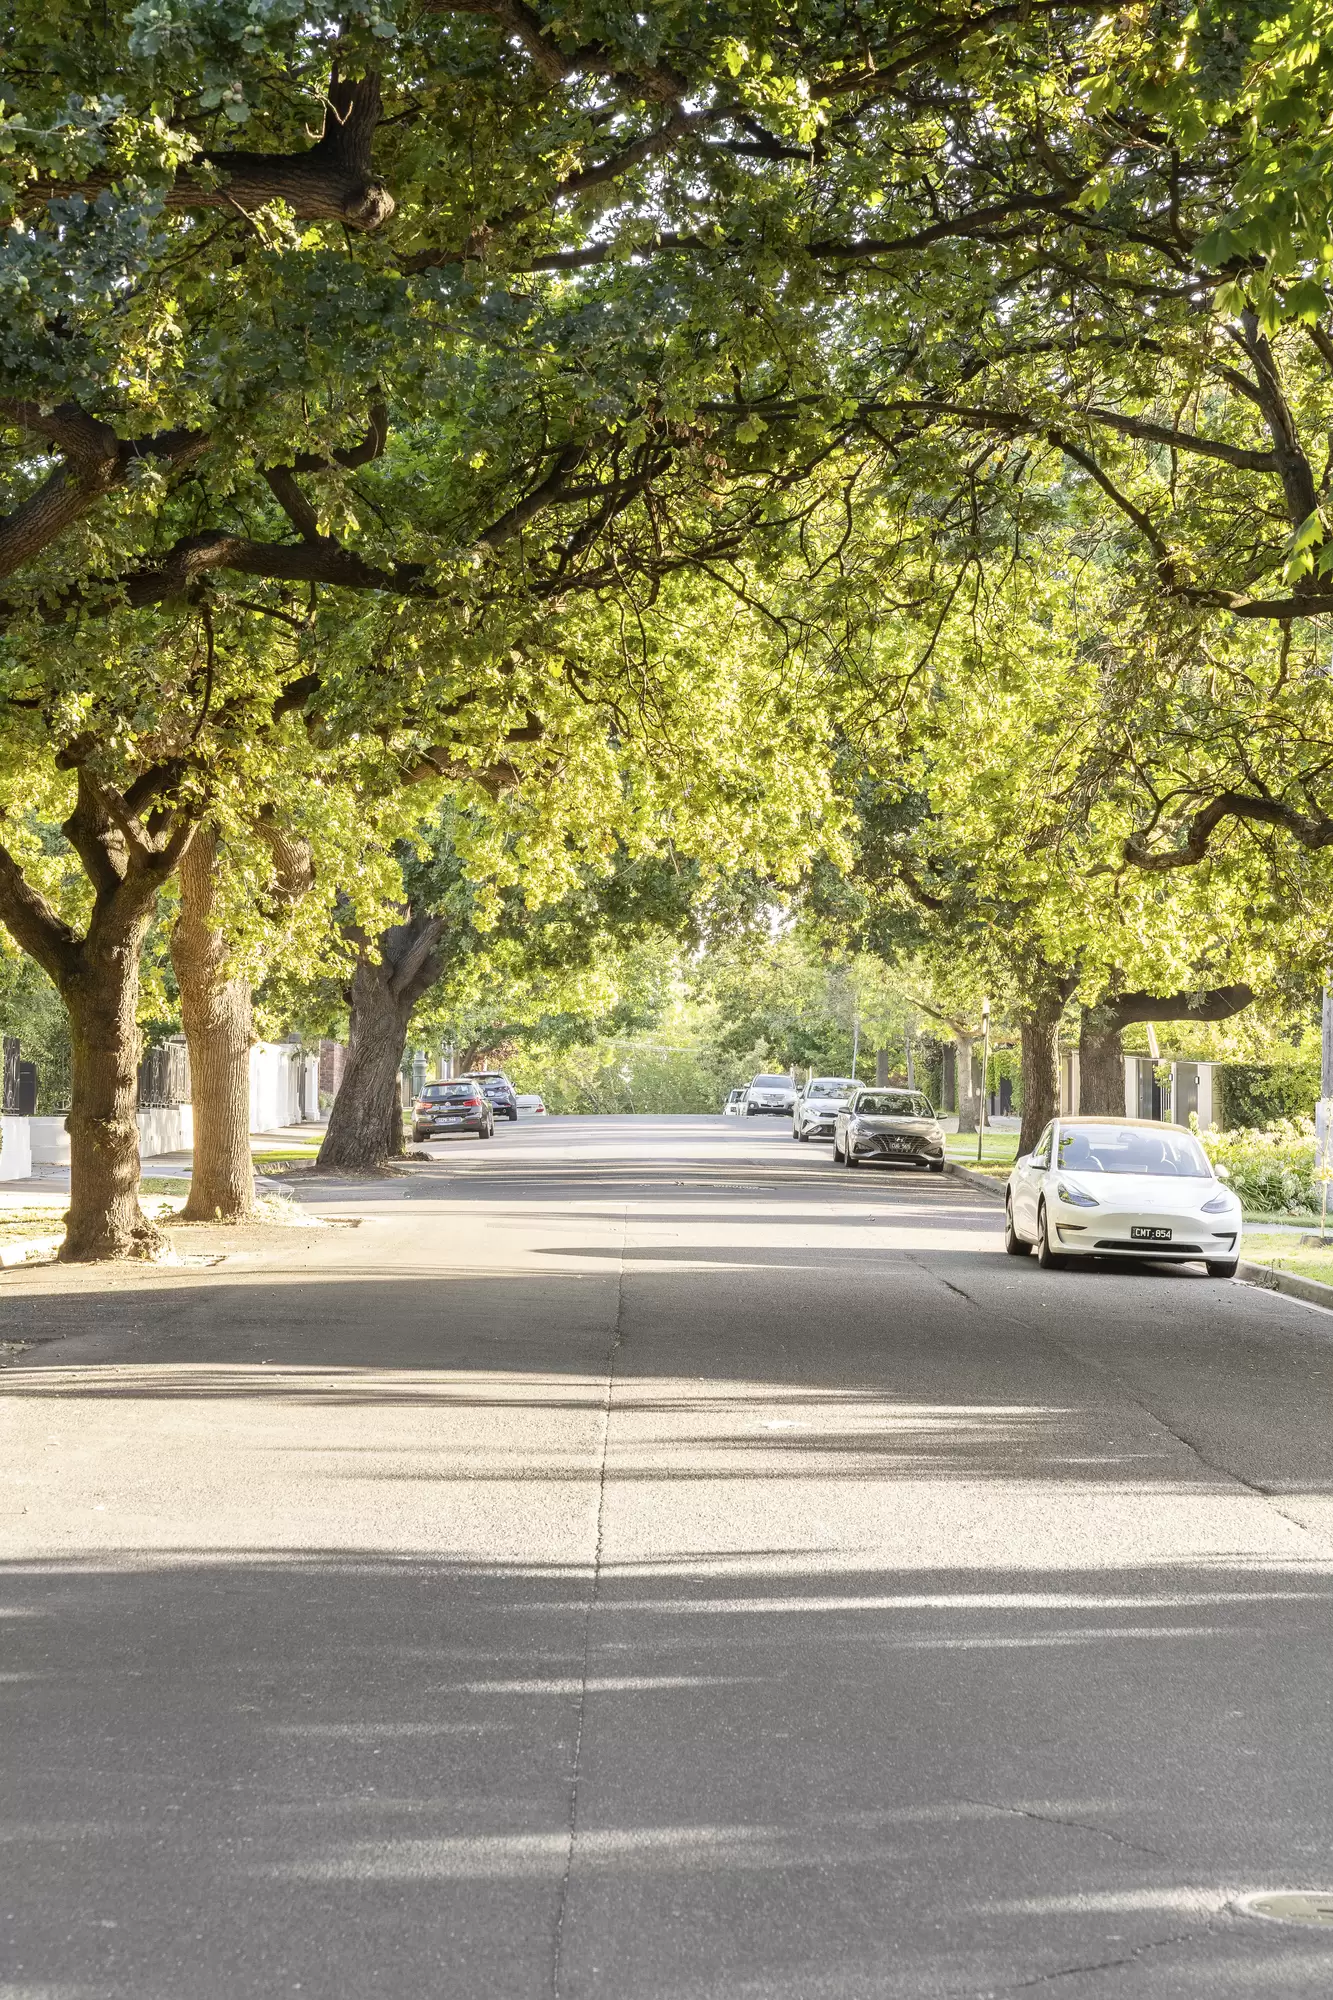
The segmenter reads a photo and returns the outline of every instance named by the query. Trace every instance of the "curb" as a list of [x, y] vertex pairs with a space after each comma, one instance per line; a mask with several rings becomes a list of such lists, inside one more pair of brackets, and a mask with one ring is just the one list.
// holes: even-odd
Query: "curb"
[[998, 1180], [950, 1161], [946, 1161], [945, 1173], [959, 1179], [976, 1188], [983, 1190], [998, 1199], [1003, 1200], [1006, 1192], [1006, 1181]]
[[1314, 1280], [1242, 1260], [1238, 1265], [1236, 1275], [1240, 1281], [1257, 1287], [1289, 1296], [1308, 1304], [1328, 1310], [1333, 1310], [1333, 1286]]

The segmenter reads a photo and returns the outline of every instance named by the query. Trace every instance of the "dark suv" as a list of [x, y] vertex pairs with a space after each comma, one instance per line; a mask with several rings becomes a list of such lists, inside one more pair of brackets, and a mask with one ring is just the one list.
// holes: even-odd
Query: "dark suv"
[[518, 1106], [516, 1093], [508, 1079], [502, 1072], [473, 1072], [465, 1074], [464, 1080], [478, 1085], [484, 1094], [495, 1116], [505, 1116], [512, 1122], [518, 1122]]
[[479, 1083], [474, 1078], [425, 1084], [414, 1105], [412, 1135], [414, 1142], [445, 1134], [471, 1132], [482, 1138], [494, 1137], [494, 1112]]

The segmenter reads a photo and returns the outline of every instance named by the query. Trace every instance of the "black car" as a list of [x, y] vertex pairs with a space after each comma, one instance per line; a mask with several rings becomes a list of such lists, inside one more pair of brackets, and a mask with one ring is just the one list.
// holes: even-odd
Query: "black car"
[[412, 1133], [414, 1141], [456, 1133], [473, 1133], [482, 1138], [494, 1137], [494, 1113], [478, 1082], [470, 1079], [425, 1084], [414, 1106]]
[[512, 1122], [517, 1122], [519, 1113], [516, 1093], [508, 1079], [502, 1072], [470, 1072], [462, 1080], [476, 1084], [480, 1087], [496, 1117], [505, 1116]]

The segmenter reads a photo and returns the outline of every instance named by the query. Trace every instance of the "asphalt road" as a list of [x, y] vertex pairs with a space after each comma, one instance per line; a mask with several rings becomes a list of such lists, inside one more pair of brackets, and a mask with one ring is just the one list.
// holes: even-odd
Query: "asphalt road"
[[400, 1179], [304, 1187], [314, 1207], [358, 1226], [289, 1232], [213, 1268], [0, 1275], [0, 1340], [26, 1342], [0, 1380], [0, 2000], [482, 2000], [932, 2000], [932, 1996], [1325, 1996], [1333, 1991], [1333, 1932], [1243, 1914], [1250, 1891], [1333, 1887], [1333, 1318], [1270, 1294], [1161, 1269], [1049, 1273], [1002, 1256], [997, 1205], [959, 1183], [886, 1170], [847, 1174], [776, 1126], [696, 1120], [552, 1120], [450, 1145]]

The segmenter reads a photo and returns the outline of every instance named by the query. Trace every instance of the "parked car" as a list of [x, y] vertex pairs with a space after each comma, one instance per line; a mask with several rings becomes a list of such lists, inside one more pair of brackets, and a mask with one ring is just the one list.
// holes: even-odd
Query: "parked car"
[[923, 1095], [908, 1090], [859, 1085], [836, 1117], [834, 1129], [834, 1160], [849, 1167], [858, 1167], [870, 1161], [892, 1161], [943, 1174], [945, 1162], [945, 1135], [931, 1104]]
[[783, 1075], [760, 1073], [752, 1079], [745, 1093], [745, 1115], [789, 1115], [793, 1107], [796, 1093], [794, 1079], [791, 1075]]
[[412, 1136], [415, 1141], [446, 1134], [471, 1132], [482, 1138], [494, 1137], [494, 1113], [478, 1083], [470, 1078], [425, 1084], [414, 1106]]
[[731, 1090], [724, 1104], [722, 1112], [723, 1117], [737, 1117], [745, 1115], [746, 1103], [746, 1091], [744, 1087], [738, 1087]]
[[533, 1115], [546, 1115], [546, 1108], [543, 1100], [539, 1094], [531, 1093], [517, 1094], [516, 1101], [518, 1111], [525, 1111]]
[[508, 1078], [501, 1072], [468, 1072], [460, 1079], [478, 1084], [496, 1116], [503, 1116], [516, 1123], [518, 1115], [518, 1103], [517, 1096]]
[[812, 1077], [797, 1095], [793, 1108], [793, 1137], [799, 1141], [833, 1136], [837, 1113], [844, 1108], [858, 1086], [853, 1079], [831, 1077]]
[[1220, 1178], [1193, 1133], [1151, 1120], [1072, 1118], [1051, 1121], [1032, 1152], [1017, 1160], [1006, 1185], [1005, 1248], [1013, 1256], [1027, 1256], [1033, 1247], [1043, 1268], [1061, 1267], [1071, 1258], [1086, 1256], [1179, 1262], [1202, 1261], [1212, 1277], [1234, 1277], [1240, 1256], [1242, 1213], [1238, 1197]]

